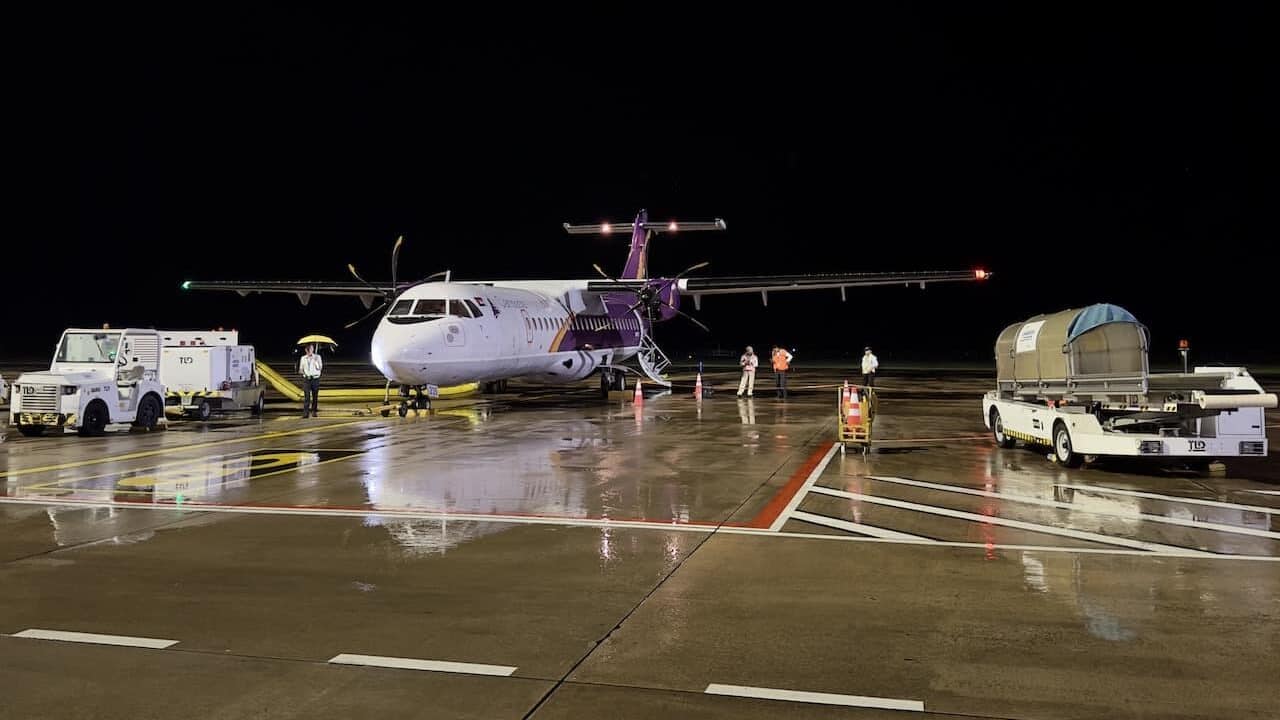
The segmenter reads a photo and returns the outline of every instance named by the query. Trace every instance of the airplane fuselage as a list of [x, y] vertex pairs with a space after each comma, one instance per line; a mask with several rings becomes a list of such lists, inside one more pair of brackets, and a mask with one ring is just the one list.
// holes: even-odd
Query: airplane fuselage
[[586, 291], [586, 280], [486, 283], [425, 283], [403, 291], [380, 321], [371, 345], [372, 362], [390, 381], [407, 386], [437, 385], [444, 386], [526, 377], [550, 384], [580, 381], [601, 368], [620, 364], [637, 354], [645, 320], [637, 313], [628, 311], [628, 297]]

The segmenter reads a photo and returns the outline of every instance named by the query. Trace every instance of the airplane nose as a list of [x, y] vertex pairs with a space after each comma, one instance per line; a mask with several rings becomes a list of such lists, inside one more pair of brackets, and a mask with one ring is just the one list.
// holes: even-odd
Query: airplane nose
[[371, 344], [371, 361], [383, 375], [394, 382], [417, 385], [432, 382], [429, 369], [437, 357], [436, 353], [443, 340], [437, 323], [423, 323], [404, 326], [384, 322], [375, 331]]
[[383, 376], [390, 378], [390, 366], [387, 360], [390, 346], [387, 327], [385, 323], [380, 323], [374, 334], [371, 343], [371, 362]]

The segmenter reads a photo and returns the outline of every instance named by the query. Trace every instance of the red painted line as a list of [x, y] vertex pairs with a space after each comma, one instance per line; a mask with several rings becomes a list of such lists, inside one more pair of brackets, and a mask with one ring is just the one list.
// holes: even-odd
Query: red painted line
[[811, 454], [802, 466], [793, 473], [789, 480], [761, 511], [758, 515], [744, 526], [751, 528], [769, 528], [821, 462], [826, 454], [834, 444], [833, 440], [821, 444], [815, 452]]

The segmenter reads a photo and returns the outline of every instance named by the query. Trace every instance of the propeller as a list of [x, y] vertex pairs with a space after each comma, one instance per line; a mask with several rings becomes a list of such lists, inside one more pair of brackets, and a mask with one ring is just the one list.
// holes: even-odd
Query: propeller
[[[393, 247], [391, 265], [391, 283], [389, 288], [376, 286], [365, 279], [357, 270], [354, 264], [348, 264], [347, 267], [351, 275], [358, 281], [383, 297], [383, 301], [360, 318], [344, 326], [345, 329], [349, 329], [371, 317], [375, 316], [393, 302], [400, 292], [398, 284], [398, 260], [404, 239], [402, 234], [397, 239]], [[449, 269], [427, 276], [414, 285], [443, 276], [448, 280], [450, 273]]]
[[[655, 285], [646, 283], [638, 289], [634, 289], [621, 281], [610, 276], [597, 264], [591, 265], [603, 278], [617, 285], [621, 286], [624, 291], [636, 293], [637, 301], [626, 309], [625, 314], [630, 314], [643, 305], [651, 327], [653, 323], [653, 311], [655, 306], [664, 306], [676, 314], [690, 321], [706, 332], [710, 332], [710, 328], [692, 316], [680, 310], [661, 298], [661, 294], [680, 279], [693, 272], [708, 266], [709, 262], [704, 261], [691, 266], [680, 273]], [[610, 330], [613, 326], [612, 320], [605, 328]]]

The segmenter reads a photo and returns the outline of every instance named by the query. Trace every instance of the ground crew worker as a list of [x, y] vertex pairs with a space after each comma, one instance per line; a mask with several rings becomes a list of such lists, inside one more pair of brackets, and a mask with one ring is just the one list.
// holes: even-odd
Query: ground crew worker
[[785, 398], [787, 394], [786, 381], [786, 377], [789, 370], [789, 364], [794, 357], [786, 349], [775, 345], [772, 350], [772, 365], [775, 375], [778, 398]]
[[878, 359], [873, 353], [871, 347], [866, 347], [862, 358], [861, 365], [864, 380], [863, 385], [869, 387], [874, 387], [875, 375], [878, 368]]
[[748, 397], [752, 397], [754, 386], [755, 372], [759, 362], [758, 358], [755, 354], [751, 346], [747, 346], [744, 353], [740, 359], [740, 366], [742, 369], [742, 374], [737, 395], [741, 398], [744, 394]]
[[300, 360], [299, 369], [303, 377], [303, 419], [312, 416], [318, 416], [318, 394], [323, 365], [321, 357], [316, 352], [316, 344], [307, 344], [305, 353]]

